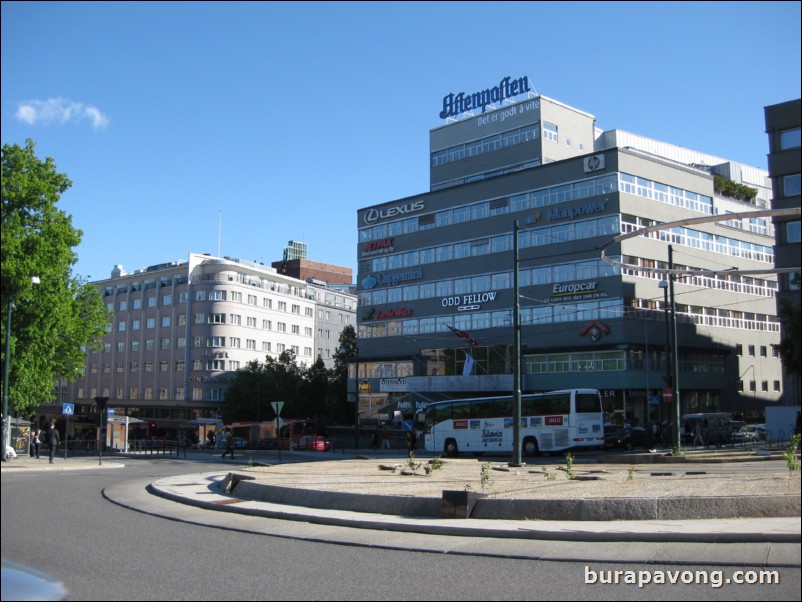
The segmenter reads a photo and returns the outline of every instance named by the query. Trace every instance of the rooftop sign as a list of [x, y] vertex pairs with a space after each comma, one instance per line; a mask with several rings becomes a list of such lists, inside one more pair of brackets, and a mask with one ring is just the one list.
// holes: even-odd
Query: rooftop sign
[[497, 86], [470, 94], [462, 92], [456, 95], [451, 93], [443, 98], [443, 109], [440, 113], [441, 119], [446, 119], [467, 111], [481, 108], [484, 113], [488, 104], [501, 102], [508, 98], [531, 91], [527, 76], [513, 81], [508, 75]]

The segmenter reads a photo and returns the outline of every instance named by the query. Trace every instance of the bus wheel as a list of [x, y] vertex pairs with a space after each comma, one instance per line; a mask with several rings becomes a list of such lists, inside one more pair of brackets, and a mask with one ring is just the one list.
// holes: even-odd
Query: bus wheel
[[445, 441], [444, 449], [444, 453], [450, 457], [454, 457], [458, 456], [459, 450], [456, 441], [453, 439], [449, 439]]
[[530, 457], [534, 457], [539, 455], [539, 449], [537, 441], [534, 437], [527, 437], [523, 442], [523, 447], [524, 455]]

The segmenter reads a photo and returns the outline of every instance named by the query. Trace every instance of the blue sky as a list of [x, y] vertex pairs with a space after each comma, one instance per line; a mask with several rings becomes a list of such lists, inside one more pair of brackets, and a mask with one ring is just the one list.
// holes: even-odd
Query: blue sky
[[438, 116], [447, 93], [491, 88], [505, 76], [526, 77], [539, 93], [594, 115], [600, 129], [621, 129], [766, 169], [768, 148], [762, 107], [800, 97], [800, 2], [520, 2], [288, 3], [2, 2], [2, 145], [34, 140], [39, 158], [50, 156], [74, 183], [59, 204], [84, 233], [74, 273], [95, 280], [107, 278], [115, 263], [131, 270], [183, 258], [191, 252], [212, 253], [269, 263], [279, 260], [288, 240], [306, 241], [310, 259], [350, 267], [357, 273], [357, 209], [428, 191], [428, 131], [444, 123]]

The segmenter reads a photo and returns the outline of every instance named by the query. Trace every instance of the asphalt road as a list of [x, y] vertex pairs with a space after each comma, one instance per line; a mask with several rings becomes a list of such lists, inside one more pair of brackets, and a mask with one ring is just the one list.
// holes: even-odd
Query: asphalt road
[[[54, 472], [2, 472], [2, 556], [33, 565], [63, 578], [74, 600], [190, 600], [312, 599], [353, 600], [401, 599], [420, 600], [461, 599], [627, 599], [800, 600], [800, 568], [796, 567], [716, 566], [713, 546], [744, 544], [700, 544], [696, 565], [656, 565], [649, 562], [656, 544], [587, 544], [620, 546], [621, 558], [642, 558], [632, 563], [563, 562], [461, 554], [456, 546], [447, 554], [386, 548], [384, 533], [362, 534], [362, 546], [326, 543], [327, 527], [319, 527], [310, 539], [241, 532], [168, 520], [133, 511], [111, 503], [102, 497], [103, 488], [122, 482], [212, 470], [223, 465], [164, 459], [126, 460], [126, 467]], [[714, 586], [718, 578], [736, 577], [735, 571], [756, 571], [776, 569], [780, 584]], [[678, 584], [625, 584], [626, 580], [678, 578]], [[697, 571], [707, 571], [708, 584], [683, 584], [681, 580], [703, 575]], [[538, 542], [547, 558], [549, 546], [558, 546], [560, 542]], [[286, 525], [276, 522], [276, 532], [286, 533]], [[600, 583], [615, 578], [618, 570], [618, 584]], [[745, 578], [758, 577], [758, 573], [746, 573]]]

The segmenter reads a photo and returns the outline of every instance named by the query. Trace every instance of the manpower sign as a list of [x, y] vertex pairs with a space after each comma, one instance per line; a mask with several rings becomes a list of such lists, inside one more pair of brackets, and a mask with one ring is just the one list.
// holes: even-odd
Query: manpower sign
[[528, 78], [524, 77], [514, 80], [507, 76], [501, 80], [498, 86], [469, 94], [462, 92], [457, 94], [451, 93], [443, 98], [443, 108], [439, 115], [443, 120], [471, 110], [481, 109], [484, 113], [488, 105], [501, 102], [505, 99], [531, 91]]

